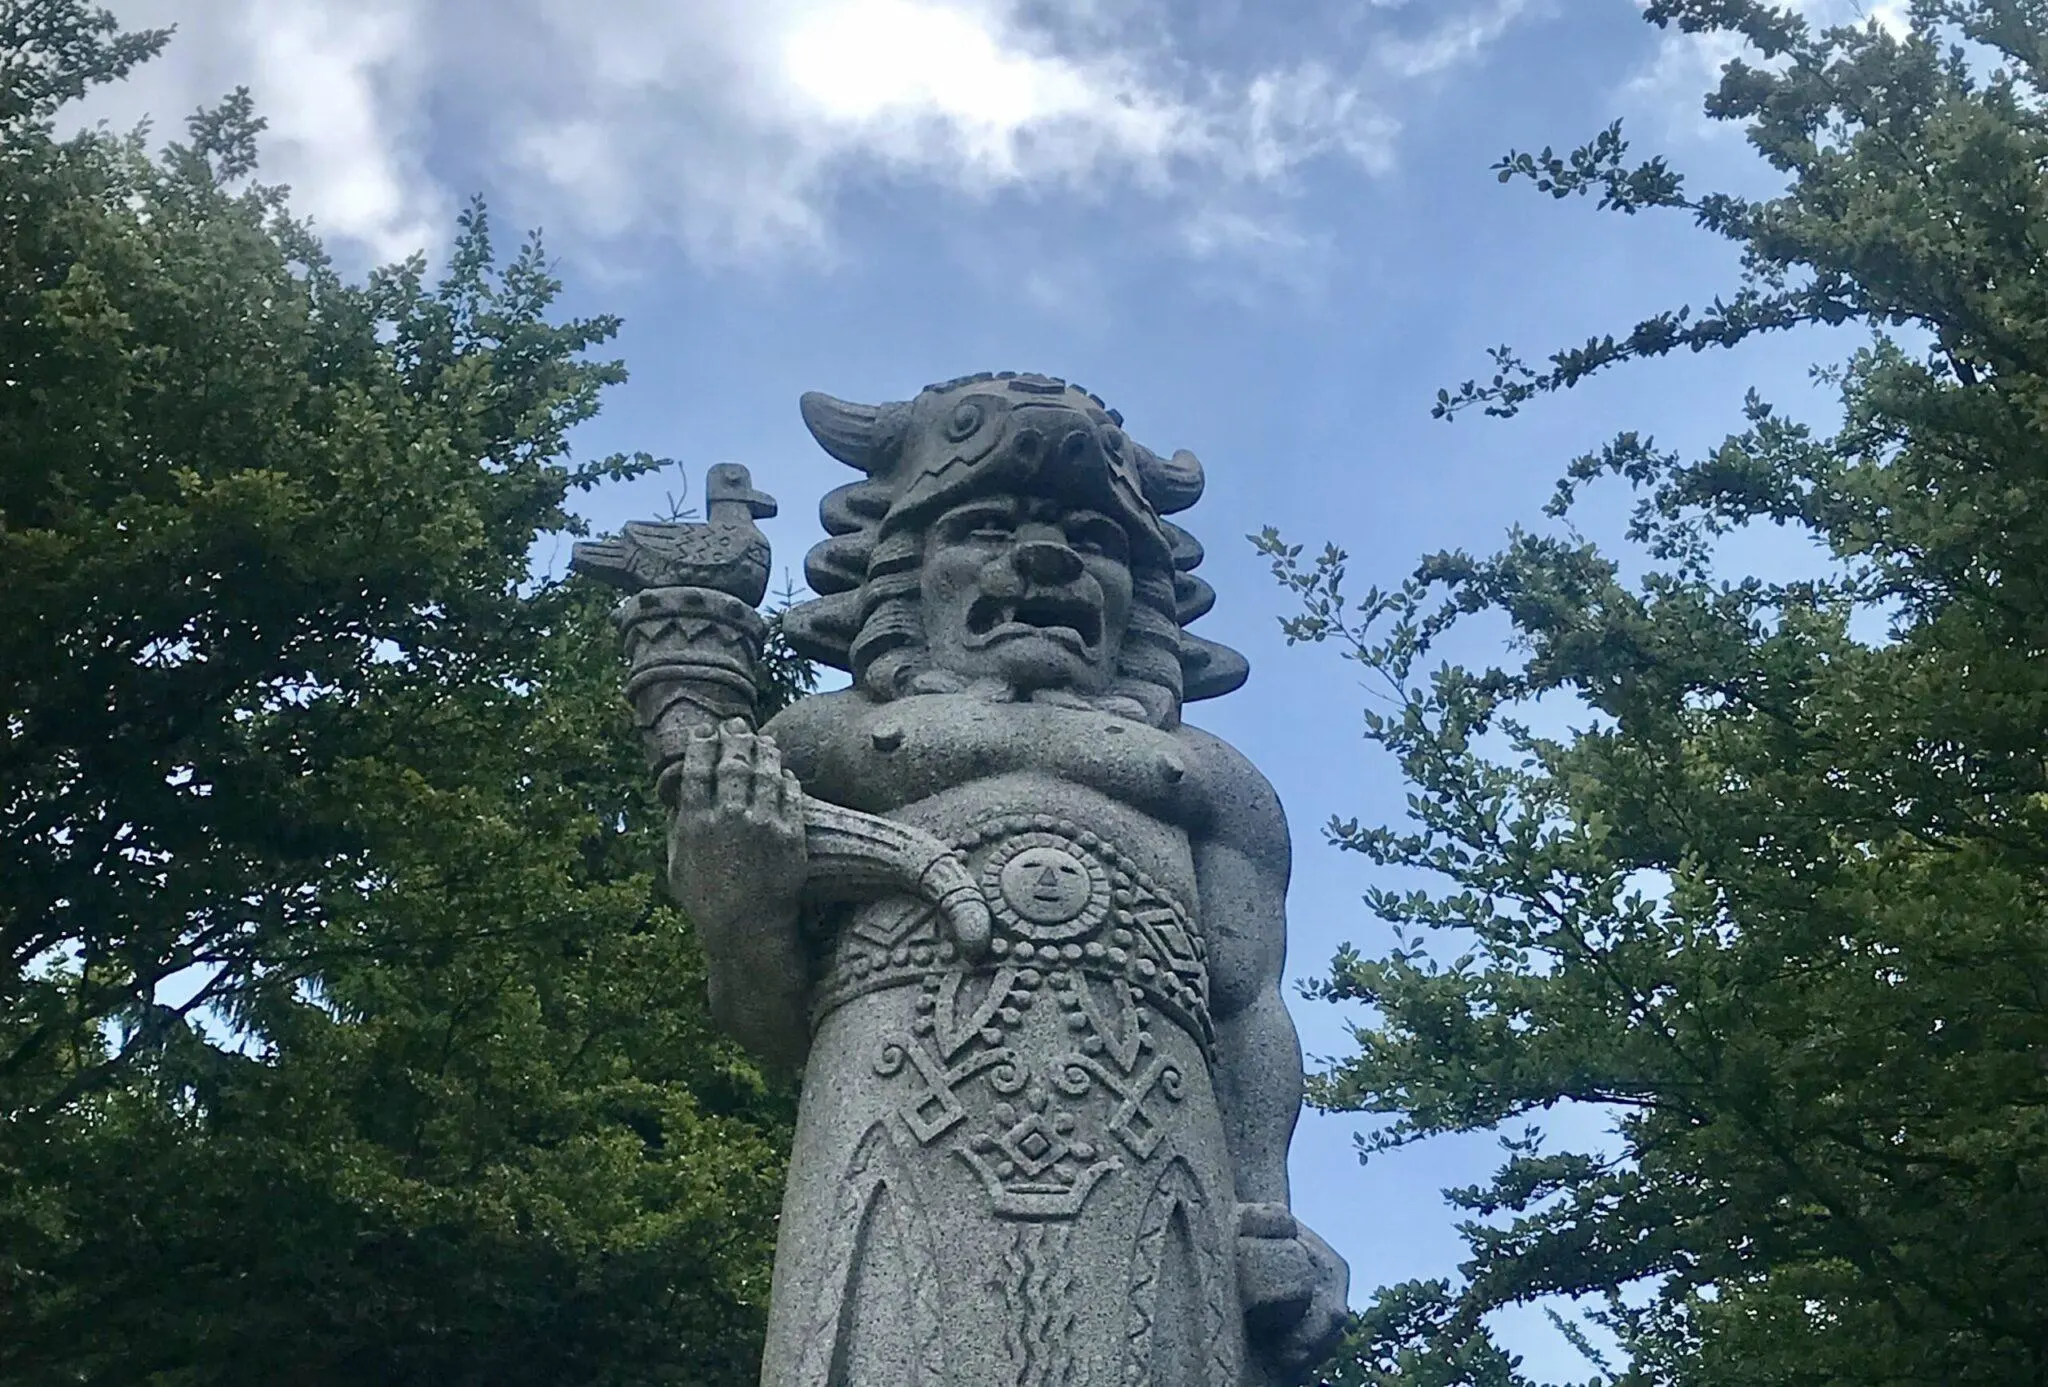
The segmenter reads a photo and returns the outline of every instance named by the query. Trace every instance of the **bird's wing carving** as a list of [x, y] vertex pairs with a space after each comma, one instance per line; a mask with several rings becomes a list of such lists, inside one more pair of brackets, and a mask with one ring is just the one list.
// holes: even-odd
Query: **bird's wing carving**
[[572, 570], [614, 586], [632, 590], [641, 586], [635, 575], [634, 563], [639, 547], [625, 537], [609, 537], [603, 539], [578, 542], [573, 546], [570, 566]]
[[665, 561], [692, 551], [710, 531], [708, 527], [698, 524], [627, 521], [623, 528], [624, 537], [655, 562]]
[[576, 544], [571, 567], [596, 579], [628, 589], [692, 583], [713, 585], [723, 571], [765, 565], [768, 557], [768, 542], [756, 527], [628, 521], [619, 537]]
[[625, 528], [654, 561], [662, 564], [698, 566], [731, 562], [739, 559], [766, 540], [754, 526], [662, 525], [630, 521]]

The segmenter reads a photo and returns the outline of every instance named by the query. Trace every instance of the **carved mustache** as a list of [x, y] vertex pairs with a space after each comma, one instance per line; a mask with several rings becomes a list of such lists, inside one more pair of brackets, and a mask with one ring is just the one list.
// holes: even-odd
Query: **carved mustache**
[[1049, 592], [1041, 591], [1012, 596], [985, 595], [975, 599], [968, 609], [966, 623], [969, 645], [979, 646], [1022, 634], [1042, 634], [1061, 641], [1085, 655], [1101, 644], [1103, 619], [1099, 604], [1073, 592]]

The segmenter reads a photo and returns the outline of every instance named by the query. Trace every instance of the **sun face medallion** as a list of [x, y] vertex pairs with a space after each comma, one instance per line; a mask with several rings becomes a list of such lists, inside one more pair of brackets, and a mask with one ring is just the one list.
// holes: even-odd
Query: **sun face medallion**
[[1049, 832], [1028, 832], [1007, 840], [982, 867], [983, 889], [1001, 923], [1018, 937], [1036, 942], [1074, 941], [1092, 933], [1106, 920], [1111, 900], [1107, 874], [1096, 857], [1065, 836]]

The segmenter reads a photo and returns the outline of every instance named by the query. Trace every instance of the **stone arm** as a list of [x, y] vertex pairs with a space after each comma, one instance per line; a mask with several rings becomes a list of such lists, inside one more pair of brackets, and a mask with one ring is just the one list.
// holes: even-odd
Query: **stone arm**
[[[990, 940], [990, 913], [979, 887], [957, 853], [923, 829], [804, 794], [799, 771], [816, 764], [816, 735], [802, 716], [789, 710], [757, 734], [738, 718], [688, 731], [680, 760], [662, 774], [662, 795], [672, 806], [669, 863], [670, 890], [698, 930], [706, 957], [713, 1019], [755, 1053], [779, 1066], [798, 1067], [809, 1047], [805, 1010], [811, 971], [800, 924], [807, 905], [907, 894], [928, 902], [939, 910], [952, 941], [970, 959], [982, 957]], [[794, 734], [788, 766], [776, 730]], [[827, 698], [808, 701], [829, 708]]]
[[809, 1037], [804, 1010], [809, 971], [798, 931], [801, 895], [806, 870], [802, 798], [796, 780], [785, 772], [771, 738], [756, 738], [739, 721], [691, 733], [681, 762], [669, 835], [669, 887], [696, 930], [706, 959], [709, 1008], [715, 1022], [753, 1053], [777, 1067], [795, 1068], [803, 1062]]
[[1299, 1039], [1280, 992], [1285, 956], [1285, 895], [1291, 866], [1285, 814], [1269, 784], [1231, 748], [1204, 736], [1209, 783], [1221, 791], [1206, 829], [1194, 842], [1197, 893], [1209, 952], [1211, 1010], [1217, 1034], [1215, 1081], [1241, 1202], [1285, 1205], [1290, 1201], [1286, 1157], [1302, 1099], [1303, 1077]]
[[1213, 1080], [1234, 1171], [1239, 1212], [1239, 1274], [1251, 1345], [1262, 1369], [1247, 1382], [1287, 1379], [1329, 1353], [1346, 1320], [1349, 1270], [1325, 1242], [1292, 1219], [1286, 1158], [1303, 1096], [1300, 1042], [1280, 992], [1285, 959], [1285, 897], [1291, 863], [1286, 817], [1269, 783], [1239, 754], [1213, 737], [1185, 729], [1213, 794], [1207, 821], [1192, 840], [1201, 922], [1207, 944], [1216, 1050]]

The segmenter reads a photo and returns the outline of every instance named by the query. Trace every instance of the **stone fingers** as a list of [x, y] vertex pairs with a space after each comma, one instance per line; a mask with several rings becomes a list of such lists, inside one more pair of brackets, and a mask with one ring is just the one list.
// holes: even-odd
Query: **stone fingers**
[[756, 749], [754, 736], [739, 719], [732, 719], [721, 725], [718, 730], [719, 751], [715, 777], [714, 805], [722, 813], [733, 814], [743, 813], [752, 798], [753, 784], [753, 765]]
[[714, 801], [718, 756], [721, 743], [718, 731], [715, 727], [702, 727], [692, 731], [686, 743], [681, 768], [677, 802], [679, 808], [698, 809], [709, 807]]
[[783, 767], [779, 750], [772, 737], [763, 734], [756, 752], [753, 813], [760, 820], [773, 826], [779, 835], [802, 843], [805, 833], [805, 798], [796, 775]]
[[785, 769], [782, 773], [776, 803], [778, 821], [799, 841], [805, 841], [807, 833], [807, 807], [809, 803], [798, 778], [794, 772]]
[[780, 817], [784, 773], [779, 750], [771, 736], [761, 735], [755, 739], [749, 802], [759, 817], [773, 820]]
[[783, 768], [780, 751], [771, 735], [750, 731], [742, 721], [733, 718], [720, 725], [693, 733], [685, 748], [683, 805], [778, 826], [793, 820], [799, 829], [803, 795], [794, 775]]

